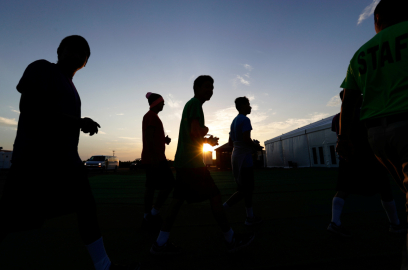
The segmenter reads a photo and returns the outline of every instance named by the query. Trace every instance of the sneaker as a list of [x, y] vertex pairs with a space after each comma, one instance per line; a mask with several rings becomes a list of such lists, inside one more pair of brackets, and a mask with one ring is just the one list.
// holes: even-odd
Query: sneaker
[[255, 235], [252, 233], [234, 233], [234, 235], [231, 243], [227, 243], [227, 253], [234, 253], [238, 251], [249, 245], [253, 240]]
[[162, 246], [158, 246], [157, 242], [155, 241], [150, 250], [151, 255], [152, 254], [159, 255], [166, 254], [173, 255], [180, 254], [182, 253], [182, 249], [179, 247], [168, 241]]
[[109, 269], [110, 270], [141, 270], [141, 266], [140, 263], [134, 263], [130, 265], [121, 265], [113, 263], [112, 263]]
[[407, 232], [407, 230], [406, 226], [400, 223], [399, 225], [390, 224], [389, 231], [390, 233], [397, 234], [402, 234]]
[[245, 225], [250, 226], [259, 224], [263, 222], [263, 219], [260, 217], [255, 217], [255, 216], [251, 218], [247, 217], [245, 221]]
[[339, 226], [337, 225], [333, 222], [331, 222], [328, 227], [327, 229], [328, 231], [343, 237], [349, 237], [351, 236], [349, 232], [345, 230], [344, 229], [341, 225]]

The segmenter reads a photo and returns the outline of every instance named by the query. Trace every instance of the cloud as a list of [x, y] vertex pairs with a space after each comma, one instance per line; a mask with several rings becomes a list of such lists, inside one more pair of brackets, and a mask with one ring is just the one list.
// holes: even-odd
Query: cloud
[[176, 100], [174, 96], [172, 94], [168, 94], [166, 99], [167, 103], [170, 107], [171, 108], [176, 108], [180, 107], [181, 102], [180, 100]]
[[16, 113], [20, 114], [20, 111], [12, 109], [11, 111]]
[[125, 114], [122, 113], [120, 113], [118, 114], [115, 115], [121, 116]]
[[248, 86], [250, 85], [250, 82], [246, 80], [242, 77], [238, 75], [237, 74], [236, 80], [237, 80], [241, 83]]
[[255, 96], [251, 94], [246, 97], [250, 100], [250, 101], [255, 100]]
[[106, 133], [102, 131], [98, 131], [98, 134], [106, 134]]
[[14, 118], [12, 119], [1, 117], [0, 118], [0, 126], [16, 126], [18, 124], [16, 120]]
[[248, 64], [244, 64], [244, 66], [243, 64], [244, 68], [248, 70], [248, 71], [252, 71], [253, 69], [253, 67], [252, 66]]
[[309, 116], [305, 118], [290, 118], [284, 121], [276, 122], [271, 122], [267, 124], [260, 125], [256, 125], [254, 128], [258, 134], [263, 134], [267, 133], [271, 135], [268, 135], [269, 139], [280, 135], [298, 128], [309, 124], [323, 119], [330, 115], [326, 113], [320, 113], [314, 112], [316, 113], [309, 114]]
[[380, 1], [381, 0], [373, 0], [373, 2], [365, 8], [361, 14], [359, 16], [358, 20], [357, 25], [361, 24], [364, 20], [373, 14], [376, 7]]
[[250, 78], [250, 74], [248, 73], [244, 74], [245, 77]]
[[191, 81], [195, 80], [197, 76], [193, 74], [194, 75], [190, 76], [189, 81]]
[[119, 137], [120, 139], [133, 140], [139, 140], [142, 138], [132, 137]]
[[331, 107], [337, 107], [341, 105], [342, 101], [341, 101], [339, 96], [338, 95], [334, 95], [336, 96], [333, 96], [330, 100], [326, 105], [326, 106]]

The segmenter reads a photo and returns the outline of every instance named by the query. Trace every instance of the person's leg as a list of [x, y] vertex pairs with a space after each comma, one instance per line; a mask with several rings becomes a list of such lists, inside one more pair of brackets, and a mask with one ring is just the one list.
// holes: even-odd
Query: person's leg
[[388, 180], [386, 179], [384, 180], [388, 182], [388, 185], [384, 185], [384, 186], [381, 190], [380, 194], [381, 198], [381, 202], [386, 213], [390, 223], [393, 225], [399, 225], [400, 221], [398, 215], [395, 202], [393, 198], [391, 187]]
[[154, 197], [154, 189], [150, 187], [146, 187], [144, 195], [144, 218], [151, 213]]
[[173, 198], [170, 204], [168, 211], [167, 210], [168, 213], [164, 220], [162, 227], [156, 242], [160, 246], [164, 245], [167, 241], [169, 237], [170, 232], [173, 226], [177, 216], [184, 202], [184, 199], [179, 199]]
[[172, 190], [172, 188], [167, 189], [161, 190], [160, 190], [158, 194], [158, 196], [155, 203], [153, 208], [159, 211], [164, 204]]
[[332, 218], [331, 222], [335, 223], [338, 227], [339, 226], [341, 225], [340, 216], [341, 216], [345, 201], [345, 200], [348, 196], [348, 194], [347, 193], [342, 191], [338, 191], [335, 195], [332, 202]]
[[[75, 203], [75, 209], [77, 216], [79, 231], [82, 241], [84, 242], [94, 264], [95, 270], [107, 270], [111, 267], [111, 262], [105, 250], [103, 241], [98, 222], [96, 205], [86, 173], [86, 171], [79, 169], [76, 174], [72, 176], [72, 178], [76, 177], [80, 179], [75, 179], [78, 185], [72, 185], [75, 190], [71, 191], [76, 194]], [[74, 179], [67, 179], [72, 181]]]
[[224, 236], [225, 240], [229, 243], [233, 240], [234, 232], [230, 226], [229, 222], [228, 222], [224, 207], [223, 208], [221, 196], [220, 194], [219, 194], [211, 198], [210, 199], [210, 204], [212, 212], [212, 213], [220, 228]]
[[223, 205], [225, 209], [227, 209], [233, 206], [239, 202], [243, 199], [244, 199], [244, 193], [239, 191], [236, 191]]

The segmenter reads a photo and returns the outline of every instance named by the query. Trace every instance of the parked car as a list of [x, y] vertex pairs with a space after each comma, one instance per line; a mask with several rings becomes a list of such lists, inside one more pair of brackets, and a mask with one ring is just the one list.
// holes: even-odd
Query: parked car
[[94, 156], [93, 156], [85, 162], [85, 166], [89, 169], [94, 170], [99, 170], [103, 172], [107, 171], [108, 170], [112, 170], [116, 172], [119, 167], [119, 159], [115, 156], [96, 155]]
[[141, 159], [136, 159], [138, 160], [134, 160], [136, 161], [131, 163], [129, 169], [131, 170], [135, 170], [142, 169], [144, 168], [144, 164], [143, 166]]

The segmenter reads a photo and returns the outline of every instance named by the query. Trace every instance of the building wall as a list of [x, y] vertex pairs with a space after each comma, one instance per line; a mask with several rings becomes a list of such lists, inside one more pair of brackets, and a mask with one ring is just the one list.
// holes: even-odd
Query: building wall
[[289, 168], [288, 162], [291, 161], [297, 163], [298, 167], [338, 167], [338, 157], [335, 151], [335, 147], [337, 139], [336, 134], [329, 128], [312, 132], [290, 138], [282, 139], [281, 141], [277, 141], [265, 144], [267, 162], [267, 167], [282, 167]]

